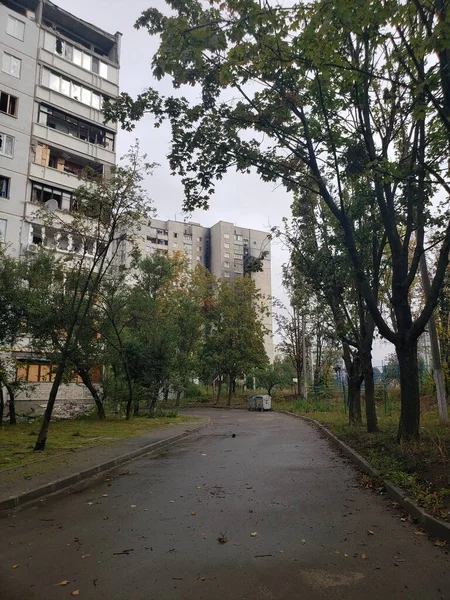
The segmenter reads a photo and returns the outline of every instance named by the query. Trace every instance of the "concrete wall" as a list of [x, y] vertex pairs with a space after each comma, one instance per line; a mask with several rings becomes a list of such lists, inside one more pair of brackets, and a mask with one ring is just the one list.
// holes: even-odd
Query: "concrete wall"
[[[44, 412], [48, 399], [52, 383], [36, 383], [38, 384], [29, 383], [26, 388], [18, 393], [16, 399], [16, 410], [19, 415], [40, 414]], [[56, 404], [61, 405], [68, 403], [74, 404], [93, 405], [94, 402], [88, 389], [82, 384], [71, 383], [61, 385], [58, 394]]]

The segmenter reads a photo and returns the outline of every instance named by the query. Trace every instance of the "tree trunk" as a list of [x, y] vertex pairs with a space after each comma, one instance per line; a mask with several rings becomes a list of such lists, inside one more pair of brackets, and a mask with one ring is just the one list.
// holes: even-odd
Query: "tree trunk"
[[215, 405], [216, 404], [218, 403], [220, 398], [222, 385], [222, 379], [220, 376], [218, 384], [218, 391]]
[[3, 388], [3, 384], [0, 380], [0, 426], [3, 425], [4, 405], [4, 397]]
[[375, 392], [373, 370], [371, 357], [365, 357], [364, 360], [364, 370], [363, 368], [364, 376], [365, 400], [367, 428], [368, 433], [373, 433], [378, 431], [375, 397]]
[[349, 416], [349, 420], [350, 424], [362, 423], [361, 406], [361, 388], [362, 380], [360, 376], [355, 376], [353, 375], [348, 377], [348, 394]]
[[139, 415], [140, 408], [140, 404], [138, 399], [137, 398], [134, 402], [133, 407], [133, 416], [134, 416], [138, 417]]
[[398, 443], [402, 440], [409, 441], [415, 441], [419, 440], [420, 434], [420, 389], [417, 350], [417, 339], [408, 347], [397, 347], [396, 352], [399, 364], [400, 374], [401, 398], [401, 412], [397, 438]]
[[181, 393], [183, 392], [180, 390], [177, 391], [176, 402], [176, 407], [178, 408], [180, 405]]
[[167, 404], [169, 395], [169, 387], [165, 387], [163, 393], [163, 399], [165, 404]]
[[363, 379], [362, 372], [362, 366], [360, 356], [352, 354], [349, 346], [347, 342], [343, 342], [343, 357], [347, 372], [348, 394], [349, 420], [350, 424], [362, 422], [361, 411], [361, 401], [360, 390]]
[[152, 417], [155, 415], [155, 411], [156, 405], [158, 398], [158, 394], [157, 394], [153, 396], [152, 396], [150, 401], [149, 410], [149, 416]]
[[131, 415], [131, 410], [133, 399], [133, 395], [132, 382], [128, 367], [126, 363], [124, 365], [124, 369], [125, 371], [128, 390], [128, 397], [126, 411], [126, 420], [129, 420]]
[[37, 440], [35, 444], [34, 451], [41, 451], [45, 450], [46, 440], [47, 440], [48, 430], [52, 414], [58, 391], [62, 381], [66, 365], [66, 358], [61, 360], [56, 371], [52, 387], [50, 391], [49, 398]]
[[230, 408], [231, 407], [233, 391], [233, 378], [230, 374], [229, 379], [228, 397], [227, 404]]
[[[433, 365], [433, 375], [436, 387], [436, 392], [439, 414], [441, 422], [446, 423], [448, 420], [448, 412], [445, 387], [438, 336], [434, 312], [429, 319], [428, 326], [430, 340]], [[431, 287], [425, 254], [421, 254], [420, 265], [423, 291], [426, 299], [430, 296]]]
[[101, 419], [106, 419], [106, 415], [102, 401], [99, 396], [97, 391], [92, 382], [87, 370], [82, 368], [78, 368], [77, 371], [83, 382], [90, 392], [93, 398], [97, 408], [98, 417]]
[[11, 386], [6, 380], [5, 382], [5, 386], [8, 392], [9, 398], [9, 419], [10, 425], [14, 425], [17, 424], [15, 405], [15, 392], [13, 386]]

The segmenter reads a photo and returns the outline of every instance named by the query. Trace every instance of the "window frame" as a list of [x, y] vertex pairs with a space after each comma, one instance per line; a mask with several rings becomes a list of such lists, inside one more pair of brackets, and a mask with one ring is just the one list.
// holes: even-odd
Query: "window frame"
[[0, 198], [8, 199], [10, 197], [11, 181], [10, 177], [5, 176], [0, 174]]
[[[7, 52], [3, 51], [2, 64], [2, 72], [3, 72], [17, 79], [21, 79], [22, 67], [22, 59], [19, 58]], [[17, 75], [8, 70], [6, 70], [5, 65], [5, 57], [18, 61], [19, 65], [19, 74]]]
[[[0, 109], [0, 113], [8, 115], [17, 118], [18, 114], [18, 108], [19, 98], [10, 93], [6, 92], [0, 90], [0, 101], [1, 99], [1, 95], [7, 96], [7, 100], [6, 104], [8, 110], [4, 111]], [[14, 101], [14, 112], [10, 112], [8, 109], [10, 108], [12, 98]]]
[[[0, 131], [0, 138], [2, 138], [2, 141], [0, 145], [0, 155], [9, 158], [14, 158], [14, 151], [15, 139], [13, 136]], [[5, 150], [6, 146], [6, 142], [9, 137], [9, 141], [10, 139], [11, 154], [6, 153]]]
[[[25, 30], [26, 26], [25, 22], [24, 22], [9, 14], [8, 15], [6, 30], [6, 33], [12, 37], [19, 40], [23, 42], [25, 37]], [[16, 34], [9, 31], [9, 25], [12, 21], [14, 24], [14, 29], [16, 29], [16, 24], [18, 23], [23, 26], [22, 31], [22, 36], [16, 35]]]
[[6, 241], [7, 223], [8, 223], [7, 219], [0, 218], [0, 243], [5, 243]]

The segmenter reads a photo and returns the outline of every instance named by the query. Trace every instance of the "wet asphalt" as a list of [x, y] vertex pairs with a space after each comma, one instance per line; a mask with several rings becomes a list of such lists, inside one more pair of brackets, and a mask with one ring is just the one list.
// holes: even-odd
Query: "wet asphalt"
[[395, 599], [450, 600], [450, 558], [444, 549], [437, 547], [404, 518], [400, 509], [362, 484], [358, 472], [307, 424], [282, 414], [203, 410], [199, 414], [211, 416], [214, 425], [155, 456], [138, 459], [102, 477], [83, 490], [46, 500], [0, 518], [0, 600], [57, 600], [66, 598], [122, 600], [317, 600], [325, 598], [356, 600]]

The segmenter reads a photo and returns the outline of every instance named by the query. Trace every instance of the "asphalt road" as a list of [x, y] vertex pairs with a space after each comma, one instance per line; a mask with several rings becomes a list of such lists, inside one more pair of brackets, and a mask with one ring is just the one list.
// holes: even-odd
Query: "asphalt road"
[[[0, 519], [0, 600], [49, 600], [70, 599], [75, 590], [81, 600], [101, 599], [116, 600], [316, 600], [320, 599], [373, 600], [402, 598], [428, 600], [450, 598], [450, 557], [400, 517], [401, 513], [389, 501], [362, 487], [356, 472], [311, 426], [286, 415], [202, 410], [212, 416], [214, 425], [156, 457], [139, 459], [102, 478], [87, 489], [62, 498], [54, 498]], [[222, 544], [216, 538], [223, 536], [229, 541]]]

